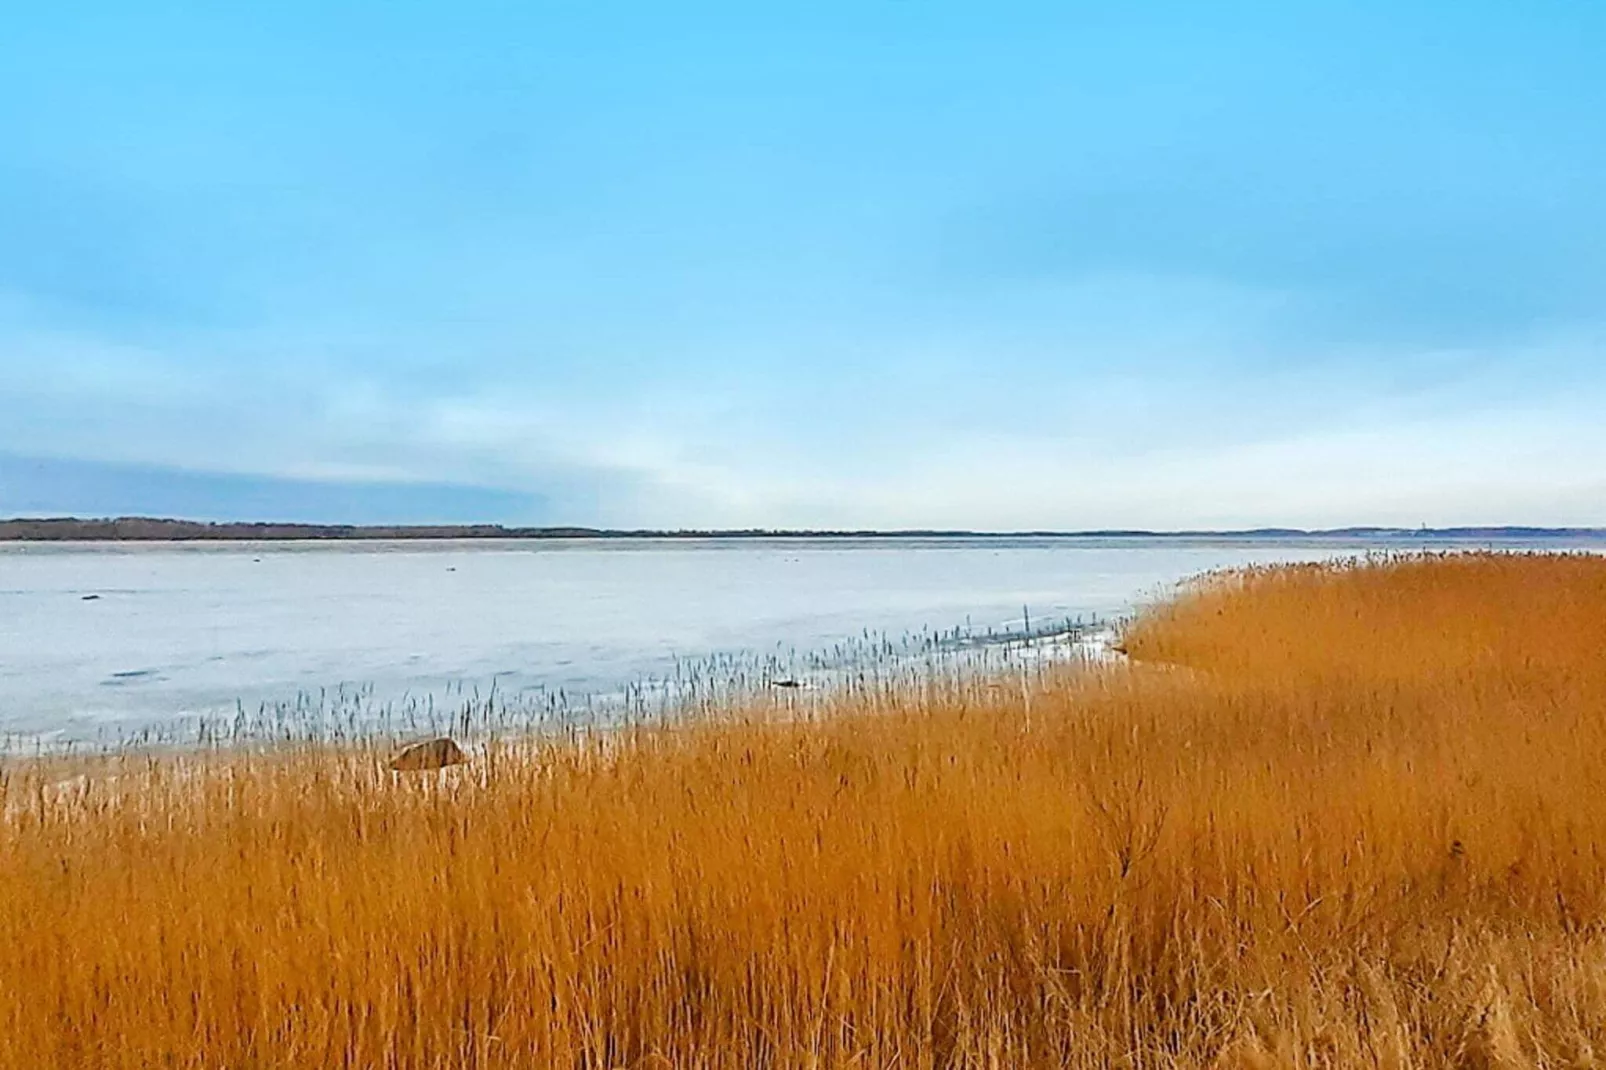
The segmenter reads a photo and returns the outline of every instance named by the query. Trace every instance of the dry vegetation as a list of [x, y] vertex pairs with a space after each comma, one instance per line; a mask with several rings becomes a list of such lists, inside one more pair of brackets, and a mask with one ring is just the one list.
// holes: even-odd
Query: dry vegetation
[[353, 751], [136, 761], [52, 796], [39, 769], [8, 772], [0, 834], [0, 1066], [483, 1067], [1591, 1066], [1606, 1055], [1606, 558], [1470, 557], [1279, 569], [1211, 579], [1131, 631], [1131, 668], [1047, 670], [1032, 679], [952, 680], [840, 698], [830, 716], [794, 724], [760, 717], [497, 750], [458, 770], [400, 778]]

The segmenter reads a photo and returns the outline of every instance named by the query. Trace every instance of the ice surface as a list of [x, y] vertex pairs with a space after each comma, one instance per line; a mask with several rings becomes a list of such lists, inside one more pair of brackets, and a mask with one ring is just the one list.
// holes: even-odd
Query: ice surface
[[1045, 538], [632, 540], [219, 544], [0, 545], [0, 734], [58, 739], [102, 738], [198, 714], [217, 714], [341, 688], [364, 688], [377, 702], [432, 696], [444, 705], [494, 681], [504, 698], [605, 693], [711, 654], [820, 650], [869, 634], [1020, 630], [1025, 606], [1035, 628], [1049, 621], [1121, 614], [1200, 571], [1241, 564], [1350, 555], [1377, 548], [1361, 542]]

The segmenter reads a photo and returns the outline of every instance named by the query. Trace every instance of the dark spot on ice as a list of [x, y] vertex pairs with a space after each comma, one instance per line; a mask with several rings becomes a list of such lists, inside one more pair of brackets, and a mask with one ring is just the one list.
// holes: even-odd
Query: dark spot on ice
[[115, 686], [147, 679], [157, 678], [159, 674], [157, 669], [141, 669], [116, 672], [112, 673], [106, 680], [102, 681], [103, 686]]
[[101, 596], [98, 594], [87, 594], [82, 596], [82, 601], [92, 601], [99, 600]]

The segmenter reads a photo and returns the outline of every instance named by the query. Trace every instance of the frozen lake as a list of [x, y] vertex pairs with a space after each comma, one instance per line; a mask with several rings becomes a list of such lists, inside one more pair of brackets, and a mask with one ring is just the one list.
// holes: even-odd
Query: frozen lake
[[44, 740], [111, 739], [155, 725], [358, 688], [374, 703], [434, 700], [446, 707], [479, 689], [515, 703], [613, 693], [638, 680], [668, 675], [676, 664], [720, 655], [789, 657], [880, 632], [893, 637], [968, 628], [973, 635], [1021, 629], [1024, 607], [1034, 623], [1120, 615], [1196, 573], [1231, 565], [1355, 555], [1383, 545], [1367, 541], [1043, 538], [628, 540], [211, 544], [0, 544], [0, 735]]

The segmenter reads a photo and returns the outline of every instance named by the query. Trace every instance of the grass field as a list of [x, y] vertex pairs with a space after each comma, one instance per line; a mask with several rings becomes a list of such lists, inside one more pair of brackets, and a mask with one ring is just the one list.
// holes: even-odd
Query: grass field
[[926, 684], [844, 693], [816, 718], [784, 720], [755, 709], [680, 727], [498, 746], [456, 771], [397, 777], [357, 750], [117, 759], [62, 790], [60, 769], [7, 767], [0, 825], [0, 1066], [7, 1067], [1550, 1067], [1599, 1065], [1606, 1044], [1606, 558], [1469, 556], [1281, 568], [1209, 578], [1129, 630], [1130, 665], [1042, 667], [1015, 677], [934, 677]]

